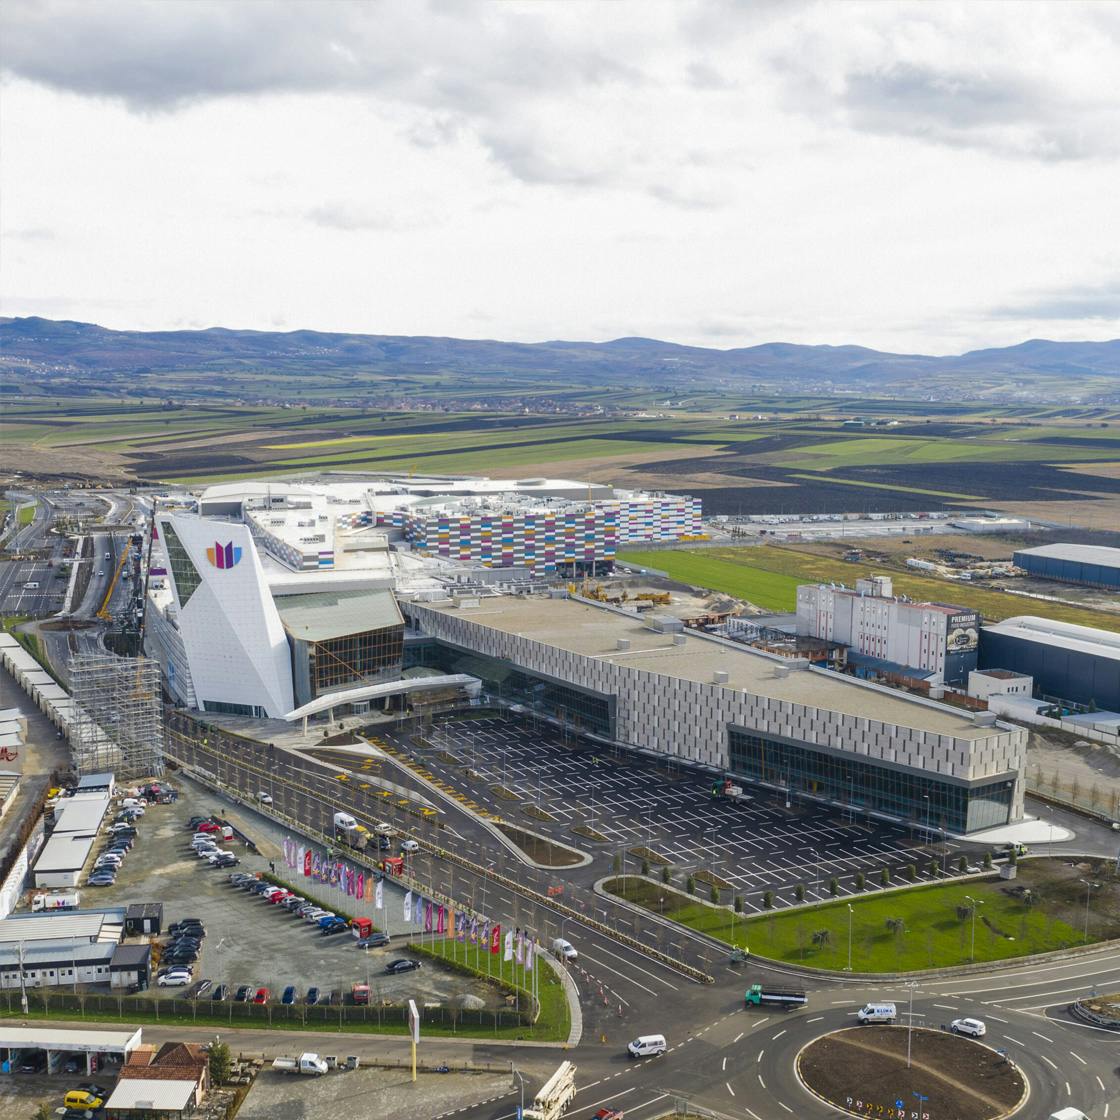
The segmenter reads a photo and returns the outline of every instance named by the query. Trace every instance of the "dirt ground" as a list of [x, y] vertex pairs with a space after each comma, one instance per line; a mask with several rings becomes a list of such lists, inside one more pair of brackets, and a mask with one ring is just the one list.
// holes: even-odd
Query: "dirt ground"
[[1032, 729], [1028, 742], [1026, 773], [1029, 788], [1045, 794], [1073, 801], [1114, 817], [1120, 817], [1117, 806], [1120, 795], [1120, 748], [1056, 731], [1040, 732]]
[[895, 1026], [865, 1026], [841, 1030], [817, 1040], [805, 1050], [798, 1061], [800, 1075], [813, 1090], [841, 1108], [874, 1116], [889, 1113], [897, 1097], [911, 1100], [913, 1092], [921, 1092], [937, 1102], [937, 1115], [963, 1120], [993, 1120], [1018, 1102], [1024, 1089], [1020, 1073], [991, 1050], [969, 1039], [917, 1027], [913, 1032], [913, 1067], [906, 1069], [907, 1028]]

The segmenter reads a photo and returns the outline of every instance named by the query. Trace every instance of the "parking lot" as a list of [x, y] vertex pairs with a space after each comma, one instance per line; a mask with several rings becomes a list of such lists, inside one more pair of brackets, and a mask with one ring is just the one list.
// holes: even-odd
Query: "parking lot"
[[[324, 992], [348, 992], [353, 982], [369, 982], [372, 1002], [415, 1000], [446, 1005], [469, 993], [483, 999], [487, 1007], [499, 1005], [497, 991], [425, 960], [420, 970], [395, 977], [383, 974], [388, 961], [407, 955], [402, 936], [387, 947], [361, 951], [349, 933], [326, 937], [298, 917], [230, 885], [228, 871], [212, 869], [190, 850], [189, 817], [213, 812], [234, 818], [262, 851], [258, 856], [237, 839], [223, 844], [242, 861], [233, 871], [286, 871], [279, 856], [285, 834], [280, 828], [243, 805], [237, 809], [229, 802], [176, 775], [175, 783], [183, 792], [175, 804], [150, 806], [139, 822], [137, 843], [125, 858], [113, 886], [83, 889], [82, 908], [155, 901], [164, 903], [164, 928], [186, 917], [199, 918], [207, 930], [194, 971], [195, 980], [208, 979], [215, 985], [268, 987], [272, 1003], [278, 1002], [285, 987], [294, 984], [300, 1001], [312, 985]], [[401, 930], [401, 898], [394, 885], [386, 883], [386, 905], [377, 924], [394, 935]], [[179, 998], [190, 988], [160, 988], [154, 982], [148, 996]], [[327, 886], [315, 883], [309, 892], [330, 906], [333, 895]], [[348, 907], [338, 898], [339, 905], [351, 912], [365, 912], [361, 906]], [[300, 886], [292, 872], [293, 886]]]
[[[684, 873], [708, 871], [743, 897], [746, 910], [761, 910], [764, 892], [773, 892], [775, 905], [792, 904], [799, 884], [808, 898], [828, 897], [829, 879], [838, 879], [840, 895], [855, 893], [855, 876], [862, 871], [868, 888], [878, 887], [881, 868], [890, 867], [894, 883], [902, 882], [907, 864], [916, 864], [920, 880], [928, 877], [927, 865], [932, 858], [952, 872], [956, 845], [926, 844], [921, 833], [794, 796], [788, 808], [782, 793], [747, 787], [739, 802], [712, 796], [713, 779], [682, 769], [659, 769], [649, 761], [570, 738], [543, 724], [538, 728], [510, 720], [487, 718], [440, 723], [428, 733], [429, 747], [419, 750], [408, 739], [394, 739], [449, 785], [468, 793], [472, 800], [507, 819], [594, 853], [620, 853], [645, 847], [671, 863], [679, 882]], [[572, 834], [576, 826], [585, 826], [606, 838], [605, 844]], [[534, 805], [556, 820], [551, 824], [519, 810]], [[520, 796], [520, 805], [494, 791], [500, 787]]]

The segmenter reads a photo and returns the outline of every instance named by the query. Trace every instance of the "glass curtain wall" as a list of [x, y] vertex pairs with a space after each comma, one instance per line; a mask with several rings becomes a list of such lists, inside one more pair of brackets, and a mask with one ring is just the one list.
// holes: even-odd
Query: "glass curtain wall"
[[972, 788], [939, 780], [935, 776], [875, 764], [861, 758], [847, 758], [805, 746], [798, 746], [735, 728], [729, 728], [729, 752], [732, 773], [741, 777], [892, 816], [952, 832], [964, 832], [1008, 822], [1014, 783], [1006, 780]]

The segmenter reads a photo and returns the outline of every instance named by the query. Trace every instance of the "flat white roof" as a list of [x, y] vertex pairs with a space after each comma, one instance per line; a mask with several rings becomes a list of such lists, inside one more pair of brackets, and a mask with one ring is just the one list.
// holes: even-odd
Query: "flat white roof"
[[55, 1027], [45, 1028], [34, 1028], [10, 1023], [0, 1024], [0, 1048], [34, 1048], [82, 1051], [132, 1051], [141, 1041], [141, 1029], [116, 1031], [102, 1030], [73, 1030]]
[[1038, 556], [1109, 567], [1120, 567], [1120, 548], [1059, 542], [1030, 548], [1015, 550], [1016, 555]]
[[182, 1110], [188, 1105], [197, 1086], [194, 1080], [170, 1080], [127, 1077], [118, 1081], [106, 1104], [107, 1109], [166, 1110]]
[[54, 835], [47, 841], [33, 867], [35, 873], [44, 872], [77, 871], [83, 867], [97, 837], [95, 833], [63, 833]]
[[1113, 632], [1035, 616], [1015, 616], [984, 627], [984, 632], [1010, 636], [1068, 650], [1116, 660], [1120, 660], [1120, 633]]
[[59, 802], [55, 809], [55, 823], [53, 835], [69, 833], [97, 831], [108, 809], [109, 799], [107, 795], [88, 795], [83, 797], [68, 799]]

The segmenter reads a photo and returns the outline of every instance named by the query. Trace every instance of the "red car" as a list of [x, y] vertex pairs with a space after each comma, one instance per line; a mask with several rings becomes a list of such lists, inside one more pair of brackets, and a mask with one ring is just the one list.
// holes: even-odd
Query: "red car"
[[196, 831], [199, 832], [209, 833], [218, 832], [221, 830], [221, 826], [215, 822], [207, 820], [202, 822], [197, 825]]
[[266, 1004], [270, 998], [270, 989], [266, 987], [261, 987], [257, 989], [252, 1001], [254, 1004]]
[[604, 1107], [598, 1110], [592, 1120], [623, 1120], [624, 1115], [622, 1111]]
[[288, 898], [293, 897], [293, 892], [285, 890], [281, 890], [271, 896], [268, 901], [274, 905]]

